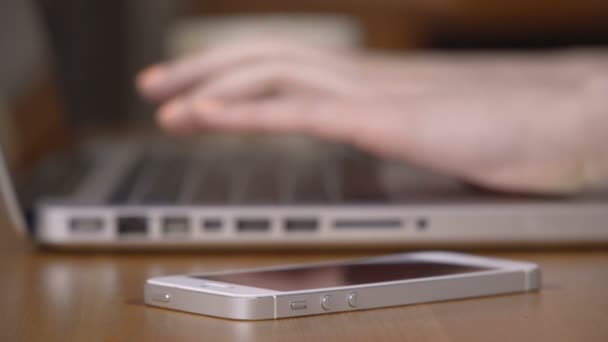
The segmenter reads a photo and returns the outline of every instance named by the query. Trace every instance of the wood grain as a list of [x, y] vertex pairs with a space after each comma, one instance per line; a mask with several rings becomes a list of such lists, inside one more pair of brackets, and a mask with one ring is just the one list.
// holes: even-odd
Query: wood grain
[[608, 251], [600, 249], [586, 251], [498, 252], [482, 254], [533, 261], [542, 264], [544, 275], [544, 287], [541, 292], [445, 302], [275, 321], [238, 322], [147, 307], [142, 303], [142, 286], [146, 278], [166, 274], [325, 260], [355, 257], [363, 254], [334, 254], [319, 255], [315, 253], [283, 254], [240, 251], [236, 253], [82, 253], [54, 252], [36, 249], [31, 244], [17, 239], [4, 223], [0, 228], [0, 309], [0, 341], [87, 341], [91, 340], [130, 341], [436, 341], [608, 341], [608, 297], [605, 286], [608, 282]]

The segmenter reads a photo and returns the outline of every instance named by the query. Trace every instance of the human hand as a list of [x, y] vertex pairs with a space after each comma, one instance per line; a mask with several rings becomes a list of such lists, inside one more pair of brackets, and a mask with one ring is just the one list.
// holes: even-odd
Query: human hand
[[146, 97], [164, 103], [158, 113], [159, 125], [177, 134], [194, 134], [201, 130], [250, 132], [303, 133], [352, 144], [379, 155], [403, 160], [489, 188], [515, 192], [566, 193], [605, 183], [608, 178], [607, 136], [608, 126], [608, 106], [603, 97], [607, 88], [604, 77], [595, 77], [594, 69], [576, 58], [552, 57], [516, 58], [476, 57], [451, 59], [434, 57], [391, 60], [365, 55], [352, 55], [281, 43], [257, 43], [212, 50], [185, 60], [155, 66], [143, 72], [138, 79], [139, 88]]

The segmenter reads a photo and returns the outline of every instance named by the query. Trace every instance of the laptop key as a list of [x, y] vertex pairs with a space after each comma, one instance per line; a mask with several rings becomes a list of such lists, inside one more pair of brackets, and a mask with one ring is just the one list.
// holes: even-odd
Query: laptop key
[[115, 188], [112, 194], [109, 199], [109, 204], [123, 204], [127, 202], [131, 196], [134, 186], [148, 163], [148, 160], [142, 156], [134, 161], [130, 167], [121, 180], [117, 183]]
[[280, 171], [281, 166], [273, 163], [261, 163], [257, 165], [253, 165], [248, 168], [246, 174], [242, 177], [247, 177], [242, 196], [241, 201], [244, 204], [266, 204], [279, 202], [279, 185], [282, 174]]
[[28, 208], [33, 208], [36, 202], [43, 198], [66, 198], [73, 195], [86, 177], [95, 166], [95, 161], [91, 158], [81, 152], [77, 151], [76, 152], [68, 153], [43, 161], [34, 171], [32, 175], [25, 180], [20, 180], [19, 191], [20, 201]]
[[292, 201], [296, 203], [322, 204], [332, 202], [329, 192], [330, 188], [327, 183], [332, 181], [332, 179], [328, 177], [329, 166], [320, 161], [317, 163], [292, 167], [291, 176], [287, 186], [290, 188], [293, 193], [291, 195]]
[[199, 186], [192, 198], [194, 204], [225, 204], [229, 203], [230, 197], [230, 192], [231, 176], [232, 170], [225, 164], [219, 164], [216, 162], [210, 162], [203, 167], [201, 171], [202, 173], [201, 178], [199, 181]]
[[348, 156], [342, 160], [340, 165], [343, 196], [345, 202], [368, 203], [372, 203], [385, 202], [389, 200], [389, 196], [387, 191], [381, 184], [378, 171], [381, 161], [375, 158], [361, 155], [355, 156]]
[[141, 202], [149, 204], [173, 204], [177, 202], [188, 165], [187, 159], [182, 157], [170, 157], [159, 160], [155, 166], [158, 168], [155, 176], [149, 184], [149, 187], [142, 197]]

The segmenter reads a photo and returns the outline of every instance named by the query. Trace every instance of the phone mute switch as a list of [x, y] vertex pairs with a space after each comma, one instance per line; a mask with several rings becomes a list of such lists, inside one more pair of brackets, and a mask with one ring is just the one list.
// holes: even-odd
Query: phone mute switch
[[171, 295], [168, 293], [156, 293], [152, 294], [152, 299], [153, 301], [167, 303], [171, 301]]
[[302, 310], [307, 309], [307, 302], [305, 301], [293, 301], [295, 302], [291, 302], [291, 309], [294, 310]]

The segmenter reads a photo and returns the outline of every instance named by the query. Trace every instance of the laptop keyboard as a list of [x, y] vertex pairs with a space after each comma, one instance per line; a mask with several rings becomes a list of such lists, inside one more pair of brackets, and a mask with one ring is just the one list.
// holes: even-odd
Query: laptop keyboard
[[232, 204], [236, 205], [259, 204], [290, 204], [297, 203], [320, 204], [348, 202], [377, 202], [387, 200], [386, 192], [379, 183], [376, 173], [379, 161], [367, 155], [351, 152], [329, 158], [301, 160], [296, 157], [264, 155], [244, 155], [240, 153], [217, 156], [210, 158], [183, 155], [165, 154], [149, 154], [135, 161], [116, 188], [109, 202], [115, 204], [208, 204]]
[[51, 199], [60, 198], [65, 198], [74, 193], [95, 166], [94, 160], [84, 153], [73, 152], [65, 153], [45, 160], [30, 174], [27, 177], [19, 179], [18, 190], [20, 204], [29, 211], [34, 208], [37, 200], [41, 198]]
[[[19, 193], [22, 204], [29, 207], [39, 199], [63, 200], [67, 199], [90, 204], [104, 203], [115, 205], [226, 205], [301, 204], [313, 205], [336, 204], [360, 204], [448, 202], [456, 199], [478, 201], [481, 195], [471, 191], [455, 180], [430, 174], [394, 161], [382, 160], [348, 147], [336, 145], [296, 146], [280, 143], [271, 145], [239, 144], [235, 146], [222, 142], [222, 144], [180, 145], [163, 143], [125, 151], [123, 158], [109, 152], [81, 153], [51, 160], [37, 169], [36, 176], [28, 179], [20, 189]], [[117, 167], [107, 169], [108, 165]]]

